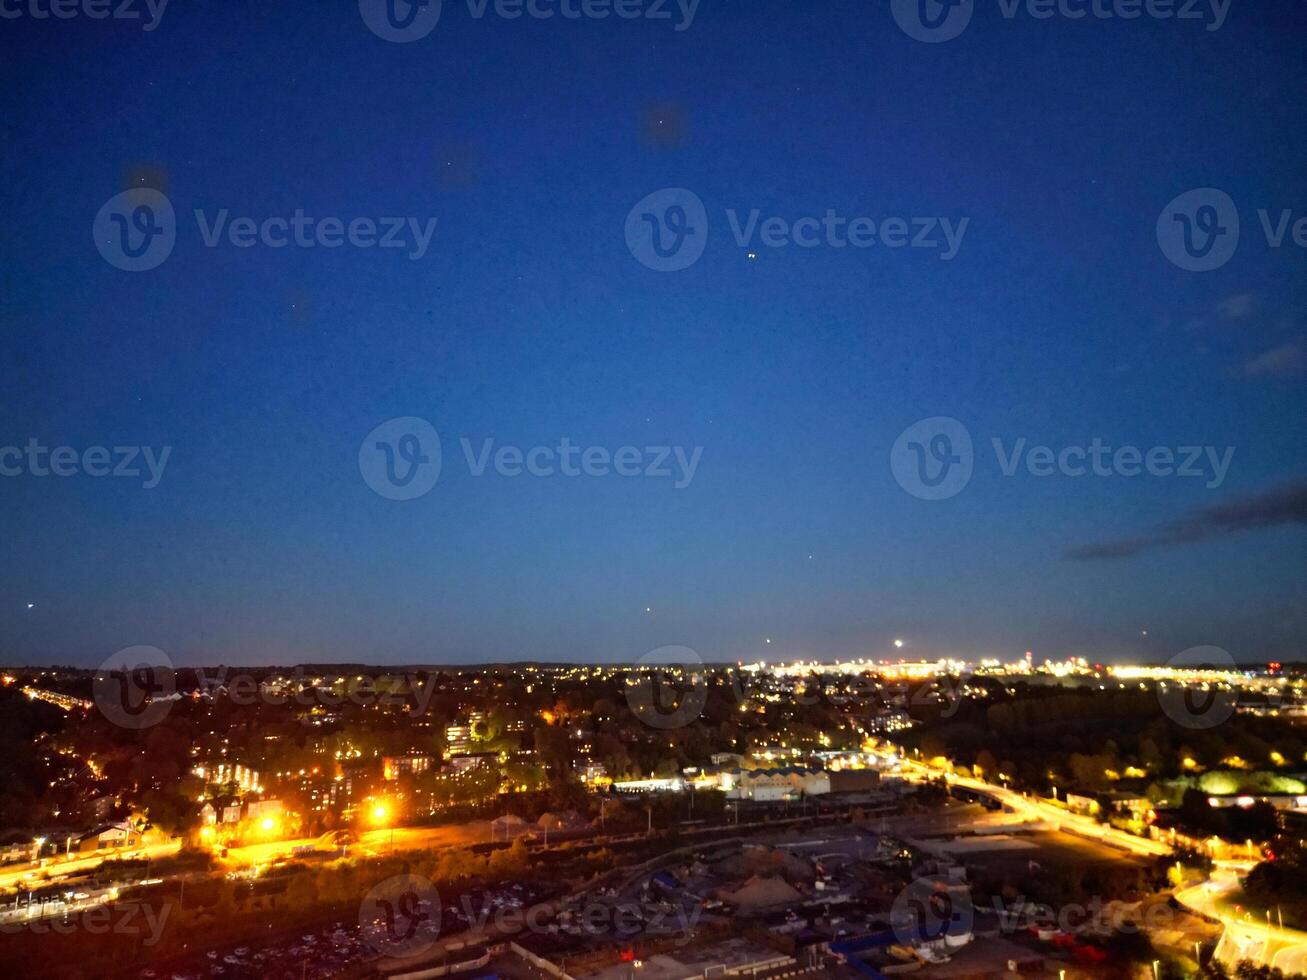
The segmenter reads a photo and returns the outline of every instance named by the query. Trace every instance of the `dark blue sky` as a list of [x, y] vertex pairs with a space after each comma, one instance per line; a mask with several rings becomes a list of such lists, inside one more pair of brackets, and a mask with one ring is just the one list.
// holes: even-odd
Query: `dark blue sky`
[[[1004, 18], [998, 0], [978, 1], [966, 32], [945, 44], [919, 43], [897, 27], [886, 3], [702, 0], [689, 30], [668, 21], [478, 19], [450, 0], [430, 37], [403, 45], [378, 39], [351, 2], [249, 4], [172, 0], [155, 31], [115, 20], [0, 20], [4, 91], [0, 446], [172, 446], [163, 479], [0, 477], [0, 660], [93, 664], [124, 645], [157, 644], [180, 662], [631, 660], [662, 644], [687, 644], [708, 659], [888, 654], [893, 637], [907, 638], [905, 653], [1166, 658], [1193, 644], [1219, 644], [1240, 659], [1307, 656], [1307, 544], [1298, 511], [1105, 560], [1069, 558], [1069, 550], [1136, 537], [1218, 506], [1250, 506], [1307, 473], [1302, 370], [1307, 251], [1291, 242], [1269, 248], [1256, 209], [1305, 215], [1307, 7], [1295, 0], [1236, 2], [1219, 31], [1186, 21]], [[967, 217], [966, 239], [951, 262], [921, 248], [737, 247], [724, 214]], [[470, 476], [458, 438], [502, 445], [703, 446], [694, 480]], [[239, 216], [438, 217], [430, 250], [205, 247], [192, 211]], [[990, 444], [1236, 447], [1226, 479], [1003, 475]], [[90, 232], [100, 206], [135, 180], [163, 190], [178, 212], [177, 247], [158, 269], [129, 274], [102, 259]], [[375, 494], [359, 474], [359, 444], [374, 427], [398, 415], [428, 418], [443, 437], [444, 469], [430, 494], [402, 503]], [[976, 441], [975, 475], [956, 497], [928, 502], [903, 491], [888, 464], [898, 434], [931, 415], [958, 418]], [[636, 261], [623, 236], [628, 210], [666, 186], [693, 189], [708, 209], [708, 247], [688, 270], [660, 274]], [[1158, 249], [1157, 216], [1181, 192], [1219, 187], [1237, 204], [1243, 234], [1232, 260], [1205, 274], [1181, 270]]]

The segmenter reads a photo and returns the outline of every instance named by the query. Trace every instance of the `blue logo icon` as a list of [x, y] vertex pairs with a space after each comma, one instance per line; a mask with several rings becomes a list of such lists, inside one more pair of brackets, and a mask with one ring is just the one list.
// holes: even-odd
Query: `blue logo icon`
[[704, 662], [698, 653], [689, 647], [670, 645], [657, 648], [645, 654], [636, 661], [636, 679], [625, 688], [628, 706], [635, 716], [648, 726], [663, 730], [679, 729], [701, 717], [708, 695], [708, 685], [704, 673]]
[[954, 496], [962, 490], [970, 480], [974, 465], [974, 450], [969, 432], [958, 420], [947, 417], [933, 417], [915, 423], [898, 436], [891, 451], [891, 469], [896, 480], [904, 490], [922, 500], [941, 500]]
[[1239, 242], [1240, 222], [1237, 207], [1229, 195], [1216, 188], [1200, 188], [1181, 194], [1169, 203], [1158, 218], [1156, 230], [1157, 241], [1164, 255], [1175, 265], [1188, 271], [1201, 272], [1212, 271], [1226, 264], [1234, 254]]
[[93, 240], [100, 254], [114, 267], [129, 272], [147, 271], [160, 265], [169, 257], [175, 245], [177, 228], [174, 208], [168, 198], [156, 189], [138, 188], [123, 192], [110, 199], [99, 211], [93, 223]]
[[162, 721], [171, 710], [176, 694], [176, 682], [173, 663], [165, 652], [155, 647], [141, 645], [119, 650], [101, 663], [93, 678], [93, 699], [102, 714], [112, 723], [124, 728], [138, 730], [150, 727]]
[[625, 223], [625, 238], [631, 254], [646, 267], [661, 272], [680, 271], [695, 263], [704, 252], [708, 231], [706, 210], [701, 199], [692, 191], [682, 188], [666, 188], [647, 195], [630, 210]]
[[373, 33], [384, 40], [396, 43], [407, 43], [423, 39], [430, 34], [438, 22], [441, 14], [442, 0], [359, 0], [360, 13], [365, 23]]
[[438, 891], [430, 879], [414, 874], [405, 874], [387, 878], [373, 887], [364, 898], [359, 909], [359, 937], [375, 951], [389, 957], [410, 957], [424, 953], [432, 947], [439, 938], [442, 907]]
[[973, 930], [975, 916], [969, 886], [959, 883], [949, 886], [944, 885], [935, 878], [915, 878], [895, 897], [890, 910], [890, 923], [896, 937], [905, 944], [931, 943], [965, 936]]
[[974, 0], [892, 0], [891, 8], [894, 19], [902, 30], [912, 38], [927, 43], [941, 43], [956, 38], [967, 28], [974, 11]]
[[1187, 649], [1169, 659], [1164, 666], [1179, 672], [1178, 676], [1158, 688], [1158, 699], [1165, 714], [1178, 725], [1195, 730], [1204, 730], [1220, 726], [1236, 712], [1237, 692], [1213, 683], [1203, 674], [1218, 674], [1234, 672], [1237, 668], [1234, 658], [1224, 649], [1214, 646], [1195, 646]]
[[438, 481], [442, 464], [440, 439], [434, 427], [424, 419], [413, 417], [400, 417], [388, 421], [377, 427], [363, 440], [358, 453], [359, 470], [367, 485], [381, 496], [393, 500], [409, 500], [426, 495]]

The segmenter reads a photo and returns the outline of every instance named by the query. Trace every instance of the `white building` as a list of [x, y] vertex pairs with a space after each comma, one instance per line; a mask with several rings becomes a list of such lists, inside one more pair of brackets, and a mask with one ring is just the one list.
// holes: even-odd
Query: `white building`
[[810, 796], [824, 795], [831, 791], [829, 774], [825, 770], [800, 767], [786, 767], [776, 769], [732, 770], [721, 774], [720, 783], [728, 798], [753, 800], [762, 802], [790, 800]]

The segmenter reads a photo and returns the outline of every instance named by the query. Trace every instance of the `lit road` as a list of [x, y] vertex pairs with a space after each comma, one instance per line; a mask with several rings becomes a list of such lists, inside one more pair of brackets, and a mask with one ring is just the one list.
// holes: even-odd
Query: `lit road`
[[1307, 933], [1266, 922], [1259, 922], [1236, 910], [1231, 899], [1239, 887], [1237, 875], [1232, 870], [1217, 868], [1210, 880], [1176, 893], [1176, 900], [1191, 910], [1221, 921], [1225, 928], [1217, 947], [1216, 957], [1226, 968], [1232, 968], [1241, 960], [1248, 959], [1258, 964], [1276, 967], [1288, 973], [1307, 973]]
[[[490, 841], [490, 823], [485, 821], [459, 825], [428, 827], [402, 827], [368, 830], [359, 834], [357, 843], [349, 845], [348, 854], [359, 856], [375, 856], [397, 851], [473, 845]], [[70, 876], [95, 873], [108, 858], [144, 858], [155, 860], [176, 856], [181, 848], [178, 842], [171, 841], [135, 848], [127, 852], [97, 853], [65, 860], [51, 858], [43, 869], [26, 863], [0, 872], [0, 891], [45, 887]], [[321, 837], [261, 842], [230, 849], [225, 860], [230, 868], [247, 868], [253, 865], [265, 865], [280, 857], [291, 858], [294, 847], [315, 846], [324, 853], [333, 850], [326, 834]], [[103, 870], [112, 873], [111, 863]]]
[[1168, 856], [1171, 852], [1170, 845], [1140, 837], [1098, 822], [1094, 818], [1073, 813], [1042, 799], [1024, 796], [1011, 790], [977, 779], [939, 772], [919, 763], [905, 760], [905, 764], [929, 775], [944, 775], [950, 784], [990, 796], [1028, 818], [1046, 823], [1059, 830], [1100, 841], [1106, 844], [1144, 856]]
[[16, 869], [0, 872], [0, 890], [9, 890], [15, 888], [39, 887], [55, 883], [61, 879], [76, 874], [84, 874], [96, 871], [107, 858], [125, 858], [129, 855], [152, 860], [175, 856], [180, 849], [180, 844], [175, 842], [166, 842], [134, 848], [126, 852], [96, 853], [67, 860], [49, 859], [45, 867], [37, 868], [30, 864], [20, 865]]
[[[1249, 862], [1220, 862], [1207, 882], [1176, 892], [1176, 900], [1190, 910], [1221, 922], [1224, 928], [1215, 956], [1224, 965], [1231, 968], [1245, 958], [1259, 965], [1269, 965], [1290, 973], [1307, 973], [1307, 932], [1286, 928], [1266, 922], [1259, 923], [1236, 911], [1229, 901], [1230, 894], [1238, 889], [1238, 872], [1250, 870]], [[1016, 812], [1082, 836], [1090, 837], [1141, 855], [1164, 856], [1171, 854], [1170, 847], [1160, 842], [1141, 838], [1101, 824], [1092, 818], [1071, 813], [1041, 799], [1027, 797], [980, 780], [945, 774], [951, 784], [990, 795]], [[941, 774], [921, 764], [905, 760], [907, 765], [931, 775]]]
[[[465, 846], [490, 841], [490, 822], [483, 821], [460, 825], [383, 828], [364, 831], [358, 834], [358, 842], [348, 845], [347, 853], [354, 855], [374, 856], [396, 851]], [[292, 858], [294, 848], [312, 846], [323, 852], [337, 850], [330, 842], [330, 832], [317, 838], [306, 838], [256, 843], [229, 849], [225, 861], [230, 865], [238, 867], [267, 864], [278, 858]]]

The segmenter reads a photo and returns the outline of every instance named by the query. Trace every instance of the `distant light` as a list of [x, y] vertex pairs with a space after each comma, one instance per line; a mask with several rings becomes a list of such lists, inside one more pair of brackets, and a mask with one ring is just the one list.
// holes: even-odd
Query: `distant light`
[[747, 258], [750, 260], [757, 260], [757, 253], [752, 251], [747, 253]]
[[893, 641], [895, 648], [902, 648], [904, 645], [904, 641], [900, 639], [896, 639]]
[[645, 607], [645, 613], [648, 614], [652, 612], [652, 611], [651, 607]]
[[26, 608], [30, 610], [34, 608], [35, 604], [36, 603], [30, 602], [26, 603]]

